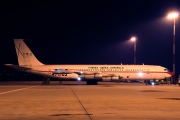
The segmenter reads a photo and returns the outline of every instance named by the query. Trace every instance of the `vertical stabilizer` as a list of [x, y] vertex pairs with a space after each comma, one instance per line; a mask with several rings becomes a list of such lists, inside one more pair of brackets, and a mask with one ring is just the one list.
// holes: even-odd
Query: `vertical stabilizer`
[[43, 65], [34, 55], [30, 49], [28, 47], [23, 40], [24, 39], [14, 39], [14, 42], [17, 56], [18, 62], [20, 66], [30, 66]]

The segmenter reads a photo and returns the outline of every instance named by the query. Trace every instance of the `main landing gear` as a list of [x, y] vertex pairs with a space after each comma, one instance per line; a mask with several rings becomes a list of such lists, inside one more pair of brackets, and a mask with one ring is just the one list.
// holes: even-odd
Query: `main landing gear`
[[98, 81], [96, 80], [88, 80], [86, 81], [87, 85], [97, 85], [98, 83]]
[[45, 77], [42, 82], [42, 85], [50, 85], [50, 78], [46, 77]]

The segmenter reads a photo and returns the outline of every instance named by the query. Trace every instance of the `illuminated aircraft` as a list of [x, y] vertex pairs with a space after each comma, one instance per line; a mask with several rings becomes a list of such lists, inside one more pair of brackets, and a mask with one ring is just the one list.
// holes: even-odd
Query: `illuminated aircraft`
[[76, 80], [78, 81], [83, 80], [87, 82], [87, 84], [97, 84], [99, 80], [100, 81], [117, 81], [121, 79], [126, 80], [147, 80], [154, 79], [156, 80], [169, 78], [172, 76], [172, 72], [171, 72], [166, 68], [161, 66], [151, 65], [124, 65], [120, 64], [112, 65], [82, 65], [47, 65], [40, 62], [35, 56], [25, 43], [23, 39], [14, 39], [15, 46], [18, 62], [19, 65], [5, 64], [6, 65], [15, 69], [22, 71], [36, 74], [41, 75], [49, 79], [45, 79], [42, 83], [43, 84], [50, 84], [50, 78], [59, 78], [60, 80], [61, 81]]

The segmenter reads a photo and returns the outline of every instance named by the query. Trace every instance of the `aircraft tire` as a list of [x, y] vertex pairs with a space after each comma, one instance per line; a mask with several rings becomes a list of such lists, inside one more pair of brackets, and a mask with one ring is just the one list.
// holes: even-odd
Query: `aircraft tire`
[[96, 85], [98, 84], [98, 81], [95, 80], [94, 82], [93, 80], [95, 86]]
[[91, 81], [89, 80], [86, 81], [87, 85], [91, 85]]
[[47, 81], [47, 85], [50, 85], [50, 81]]
[[96, 80], [87, 80], [86, 84], [87, 82], [87, 85], [97, 85], [98, 83], [98, 81]]
[[46, 82], [42, 81], [42, 85], [46, 84], [44, 83]]

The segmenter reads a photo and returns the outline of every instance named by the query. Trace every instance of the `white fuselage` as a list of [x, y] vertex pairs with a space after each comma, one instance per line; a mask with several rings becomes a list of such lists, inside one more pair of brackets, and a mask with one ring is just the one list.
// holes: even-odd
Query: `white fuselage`
[[[88, 76], [92, 78], [97, 74], [107, 78], [110, 77], [120, 77], [121, 79], [125, 79], [129, 80], [134, 79], [144, 79], [142, 80], [151, 79], [162, 79], [167, 78], [172, 76], [169, 73], [167, 68], [161, 66], [149, 65], [40, 65], [38, 66], [32, 66], [31, 68], [31, 72], [36, 72], [44, 74], [52, 75], [52, 73], [64, 74], [68, 73], [68, 75], [66, 76], [59, 75], [56, 77], [63, 78], [69, 78], [67, 77], [76, 78], [86, 76]], [[79, 73], [82, 75], [77, 74], [75, 73]]]

